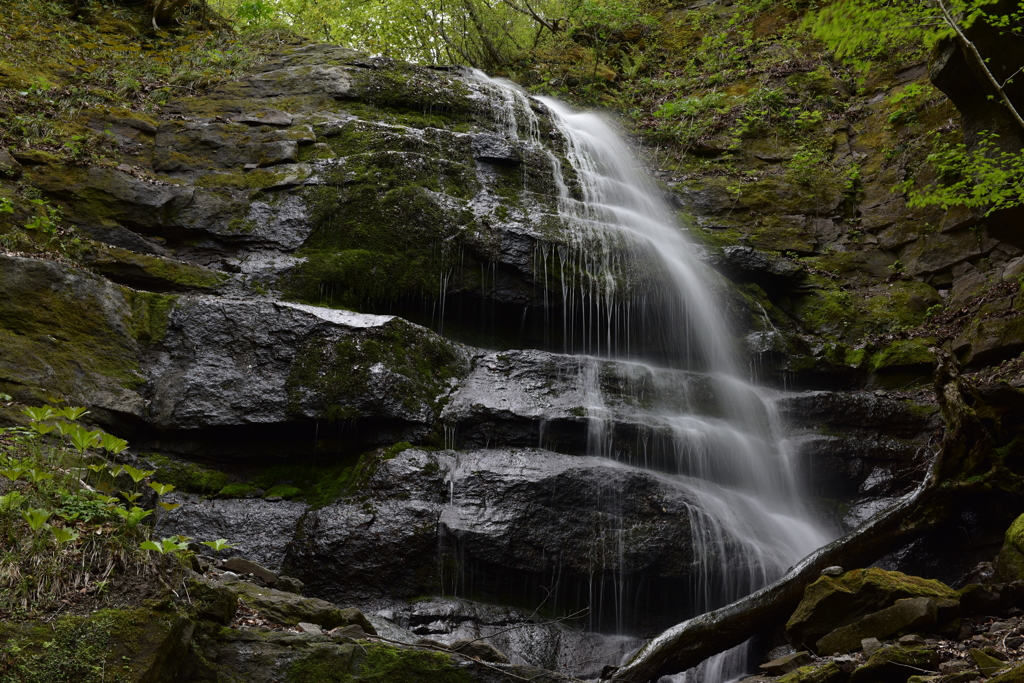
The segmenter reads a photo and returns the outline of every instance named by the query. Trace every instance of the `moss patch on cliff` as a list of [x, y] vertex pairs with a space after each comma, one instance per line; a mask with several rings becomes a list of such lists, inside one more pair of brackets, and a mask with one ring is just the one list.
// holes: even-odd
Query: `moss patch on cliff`
[[[437, 413], [450, 379], [463, 376], [469, 370], [465, 359], [452, 343], [424, 329], [396, 318], [383, 326], [370, 330], [362, 337], [347, 336], [338, 340], [313, 338], [301, 349], [291, 369], [287, 383], [289, 410], [292, 414], [309, 416], [310, 412], [321, 418], [332, 420], [352, 419], [359, 415], [359, 406], [372, 401], [395, 402], [408, 414]], [[388, 396], [371, 397], [367, 392], [368, 387], [378, 386], [382, 389], [386, 381]]]
[[158, 454], [143, 454], [144, 458], [150, 462], [152, 466], [156, 468], [156, 477], [159, 481], [173, 485], [179, 490], [186, 492], [210, 495], [220, 493], [229, 483], [229, 476], [225, 473], [203, 467], [195, 463], [174, 460]]
[[45, 261], [8, 258], [0, 269], [0, 277], [5, 295], [0, 302], [0, 345], [5, 349], [0, 364], [0, 380], [75, 396], [112, 383], [129, 389], [143, 382], [138, 370], [136, 341], [131, 332], [136, 322], [141, 335], [159, 333], [159, 311], [163, 306], [150, 300], [139, 306], [139, 316], [136, 321], [127, 302], [131, 294], [90, 275]]
[[117, 683], [140, 680], [151, 667], [158, 668], [184, 645], [173, 641], [184, 630], [187, 620], [176, 615], [166, 615], [146, 609], [133, 610], [103, 610], [86, 617], [62, 617], [52, 628], [12, 623], [0, 626], [0, 683]]
[[451, 656], [441, 653], [399, 648], [382, 644], [367, 644], [356, 651], [352, 663], [347, 662], [346, 654], [328, 650], [316, 650], [310, 655], [295, 662], [287, 672], [286, 683], [418, 683], [429, 680], [433, 683], [470, 683], [473, 679], [469, 672], [457, 667]]

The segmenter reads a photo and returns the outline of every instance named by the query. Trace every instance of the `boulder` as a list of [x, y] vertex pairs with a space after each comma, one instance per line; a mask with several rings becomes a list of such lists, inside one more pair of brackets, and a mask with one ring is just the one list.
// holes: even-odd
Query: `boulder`
[[970, 657], [981, 672], [985, 677], [990, 677], [999, 671], [1007, 667], [1007, 662], [980, 649], [972, 648], [969, 652]]
[[480, 640], [461, 639], [450, 644], [449, 649], [455, 652], [478, 659], [489, 662], [505, 664], [509, 664], [509, 658], [499, 650], [488, 642]]
[[249, 607], [256, 610], [264, 617], [274, 622], [285, 625], [297, 625], [303, 622], [315, 624], [324, 629], [331, 629], [357, 623], [366, 633], [377, 634], [372, 625], [360, 611], [354, 608], [342, 609], [329, 602], [315, 598], [307, 598], [269, 588], [263, 588], [244, 581], [229, 581], [224, 584], [237, 594], [239, 598]]
[[16, 179], [20, 178], [23, 172], [23, 167], [6, 149], [0, 148], [0, 178], [5, 177]]
[[964, 615], [977, 615], [993, 613], [1001, 609], [1003, 600], [997, 585], [988, 584], [984, 585], [976, 584], [969, 584], [958, 590], [960, 596], [961, 610]]
[[223, 569], [234, 572], [240, 575], [251, 574], [262, 580], [269, 586], [273, 587], [277, 582], [278, 578], [275, 573], [256, 563], [239, 556], [226, 559], [222, 565]]
[[852, 570], [838, 577], [823, 576], [806, 588], [803, 599], [786, 625], [787, 634], [794, 644], [807, 644], [813, 646], [822, 637], [838, 628], [855, 622], [867, 615], [885, 608], [904, 598], [926, 597], [949, 600], [951, 604], [959, 604], [959, 596], [955, 591], [940, 582], [874, 568]]
[[1024, 664], [1014, 666], [1014, 667], [996, 676], [989, 679], [988, 683], [1024, 683]]
[[227, 586], [207, 579], [202, 576], [190, 581], [189, 594], [200, 618], [207, 619], [223, 625], [230, 623], [237, 611], [238, 605], [238, 594]]
[[[160, 511], [155, 531], [160, 537], [179, 534], [199, 539], [228, 539], [235, 547], [220, 553], [242, 555], [275, 572], [284, 564], [287, 543], [294, 538], [299, 520], [306, 511], [308, 506], [297, 502], [281, 501], [271, 503], [260, 499], [242, 499], [210, 500], [202, 497], [174, 492], [164, 498], [165, 501], [179, 503], [180, 507], [167, 512]], [[212, 552], [205, 546], [200, 546], [206, 553]]]
[[778, 679], [778, 683], [836, 683], [846, 678], [845, 674], [836, 662], [828, 661], [828, 662], [809, 665], [801, 667], [784, 675]]
[[887, 647], [879, 650], [872, 655], [865, 664], [855, 669], [851, 675], [849, 683], [905, 683], [910, 675], [924, 670], [938, 672], [939, 654], [933, 650], [918, 648]]
[[1006, 581], [1024, 580], [1024, 515], [1020, 515], [1006, 531], [1004, 542], [997, 560], [997, 572], [1000, 578]]
[[196, 297], [181, 302], [171, 314], [166, 333], [147, 366], [153, 389], [150, 422], [161, 429], [193, 430], [199, 428], [363, 418], [389, 420], [408, 428], [410, 437], [425, 435], [431, 429], [450, 386], [468, 371], [468, 360], [463, 349], [425, 329], [392, 316], [376, 316], [282, 302]]
[[142, 417], [146, 404], [138, 391], [142, 377], [139, 361], [142, 346], [159, 338], [165, 329], [167, 312], [174, 298], [135, 292], [118, 286], [94, 274], [49, 260], [0, 255], [0, 349], [0, 389], [23, 401], [34, 402], [56, 397], [66, 397], [69, 402], [102, 411], [104, 415]]
[[805, 651], [801, 651], [782, 656], [759, 666], [759, 668], [765, 675], [774, 676], [780, 676], [802, 667], [809, 665], [813, 663], [813, 659], [809, 653]]
[[819, 654], [839, 654], [851, 652], [861, 648], [862, 640], [869, 638], [883, 639], [899, 632], [924, 628], [934, 625], [938, 619], [938, 606], [933, 598], [911, 598], [899, 600], [892, 606], [866, 616], [854, 623], [838, 628], [817, 641], [817, 650]]
[[754, 282], [769, 292], [785, 291], [797, 287], [806, 277], [806, 272], [791, 260], [783, 257], [774, 257], [750, 247], [742, 246], [730, 246], [722, 249], [720, 257], [710, 259], [711, 263], [735, 282]]

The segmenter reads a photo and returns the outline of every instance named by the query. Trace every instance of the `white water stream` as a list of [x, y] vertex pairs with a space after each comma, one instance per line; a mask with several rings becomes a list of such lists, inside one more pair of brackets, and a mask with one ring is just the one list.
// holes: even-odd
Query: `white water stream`
[[[663, 284], [660, 329], [670, 329], [669, 343], [681, 349], [692, 369], [706, 372], [718, 415], [660, 411], [655, 417], [671, 436], [661, 450], [673, 454], [676, 467], [660, 468], [694, 503], [689, 509], [695, 560], [700, 578], [691, 599], [697, 612], [713, 609], [733, 601], [778, 578], [794, 563], [831, 539], [826, 530], [811, 518], [801, 501], [802, 490], [793, 468], [783, 426], [766, 392], [741, 378], [733, 341], [720, 301], [710, 290], [711, 272], [693, 257], [693, 247], [678, 224], [676, 216], [647, 177], [637, 168], [638, 160], [617, 131], [599, 115], [575, 112], [550, 98], [535, 98], [547, 108], [556, 131], [544, 131], [549, 124], [532, 110], [530, 100], [517, 86], [476, 73], [473, 78], [489, 91], [505, 136], [548, 155], [556, 181], [560, 219], [571, 230], [571, 249], [561, 251], [558, 257], [589, 277], [562, 282], [562, 304], [567, 311], [576, 306], [597, 324], [586, 329], [612, 328], [616, 316], [629, 315], [631, 309], [621, 296], [623, 269], [645, 262], [660, 274]], [[588, 455], [618, 458], [610, 436], [616, 425], [603, 401], [597, 359], [581, 357], [589, 422]], [[675, 681], [717, 683], [739, 677], [749, 664], [747, 645], [739, 646], [671, 679]], [[598, 332], [586, 345], [591, 353], [629, 360], [631, 345], [617, 340], [609, 333], [604, 339]], [[544, 142], [563, 148], [557, 156]], [[628, 464], [644, 467], [644, 457]]]

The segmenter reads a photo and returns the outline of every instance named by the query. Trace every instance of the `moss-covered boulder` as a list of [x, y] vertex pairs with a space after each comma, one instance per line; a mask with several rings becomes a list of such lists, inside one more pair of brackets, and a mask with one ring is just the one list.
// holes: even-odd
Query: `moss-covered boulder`
[[835, 662], [829, 661], [822, 663], [817, 663], [801, 667], [782, 676], [778, 679], [779, 683], [836, 683], [844, 679], [846, 675]]
[[853, 671], [849, 683], [905, 683], [910, 676], [925, 671], [938, 671], [939, 655], [936, 651], [923, 648], [886, 647], [879, 650], [872, 655], [866, 663]]
[[188, 652], [195, 625], [188, 617], [172, 612], [162, 612], [142, 608], [131, 610], [102, 610], [87, 617], [73, 616], [60, 618], [52, 626], [34, 622], [0, 624], [0, 683], [52, 683], [56, 681], [73, 681], [77, 683], [101, 683], [114, 680], [128, 683], [173, 683]]
[[1019, 664], [996, 676], [989, 679], [988, 683], [1024, 683], [1024, 665]]
[[95, 409], [141, 417], [144, 412], [144, 401], [137, 391], [144, 380], [139, 363], [140, 348], [162, 336], [173, 297], [136, 292], [117, 286], [94, 274], [48, 260], [0, 256], [0, 346], [0, 389], [24, 400], [35, 401], [54, 396], [62, 396]]
[[856, 622], [836, 629], [818, 640], [817, 646], [819, 654], [840, 654], [859, 650], [863, 640], [869, 638], [883, 639], [899, 632], [912, 632], [917, 629], [933, 626], [938, 620], [938, 606], [935, 600], [930, 598], [911, 598], [896, 601], [894, 605], [868, 615]]
[[946, 600], [957, 605], [959, 601], [957, 592], [941, 582], [875, 568], [850, 570], [838, 577], [823, 576], [806, 588], [803, 599], [785, 626], [787, 633], [793, 643], [814, 646], [820, 638], [840, 627], [854, 622], [867, 615], [894, 604], [898, 599], [924, 597]]
[[1024, 515], [1020, 515], [1011, 525], [1006, 532], [1004, 542], [997, 560], [997, 571], [1001, 579], [1008, 581], [1015, 581], [1024, 579]]
[[248, 582], [235, 580], [226, 582], [225, 586], [236, 593], [247, 606], [258, 611], [262, 616], [276, 623], [295, 626], [301, 622], [317, 624], [326, 630], [355, 624], [360, 626], [366, 633], [376, 634], [374, 627], [359, 610], [352, 608], [342, 609], [329, 602], [315, 598], [307, 598], [291, 593], [270, 588], [263, 588]]

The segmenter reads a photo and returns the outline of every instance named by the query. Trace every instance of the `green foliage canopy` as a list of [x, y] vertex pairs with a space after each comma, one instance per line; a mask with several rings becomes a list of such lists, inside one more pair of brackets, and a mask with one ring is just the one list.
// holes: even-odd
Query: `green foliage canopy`
[[642, 0], [212, 0], [211, 5], [221, 12], [251, 26], [279, 22], [313, 38], [341, 44], [373, 53], [423, 63], [451, 63], [491, 69], [526, 58], [546, 42], [567, 40], [574, 31], [597, 26], [608, 31], [650, 22], [644, 14]]

